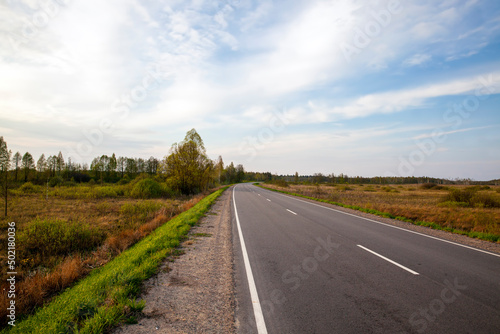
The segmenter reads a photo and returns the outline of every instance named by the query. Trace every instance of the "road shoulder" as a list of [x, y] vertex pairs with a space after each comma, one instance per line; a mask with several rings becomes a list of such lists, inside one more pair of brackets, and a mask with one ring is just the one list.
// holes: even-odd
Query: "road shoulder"
[[124, 325], [112, 332], [116, 334], [141, 333], [235, 333], [234, 298], [234, 287], [232, 241], [231, 218], [231, 199], [232, 189], [228, 189], [219, 197], [210, 210], [190, 232], [187, 240], [183, 242], [180, 248], [184, 253], [172, 262], [172, 258], [167, 259], [160, 268], [159, 273], [145, 282], [145, 291], [139, 299], [147, 302], [142, 315], [134, 325]]

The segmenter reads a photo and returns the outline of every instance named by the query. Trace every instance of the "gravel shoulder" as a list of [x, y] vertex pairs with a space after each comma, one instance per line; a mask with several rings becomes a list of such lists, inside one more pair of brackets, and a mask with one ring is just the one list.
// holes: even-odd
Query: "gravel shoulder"
[[145, 282], [144, 292], [139, 299], [147, 303], [137, 324], [121, 326], [112, 332], [116, 334], [151, 333], [235, 333], [233, 260], [232, 245], [231, 212], [231, 200], [232, 189], [228, 189], [219, 197], [210, 210], [190, 232], [187, 240], [182, 243], [180, 250], [185, 253], [175, 258], [168, 258], [160, 268], [159, 273]]

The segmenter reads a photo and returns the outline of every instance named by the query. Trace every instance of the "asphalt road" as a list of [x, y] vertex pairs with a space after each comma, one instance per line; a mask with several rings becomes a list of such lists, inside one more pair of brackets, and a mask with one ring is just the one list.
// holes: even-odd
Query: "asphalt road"
[[500, 333], [500, 255], [459, 245], [360, 217], [351, 215], [293, 197], [265, 190], [249, 184], [243, 184], [233, 187], [233, 234], [235, 253], [237, 308], [239, 333]]

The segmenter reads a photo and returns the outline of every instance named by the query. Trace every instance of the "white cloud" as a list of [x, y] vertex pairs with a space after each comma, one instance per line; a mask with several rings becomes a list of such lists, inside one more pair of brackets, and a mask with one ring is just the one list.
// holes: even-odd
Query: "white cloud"
[[432, 59], [432, 56], [428, 54], [417, 54], [403, 61], [403, 65], [411, 67], [412, 66], [416, 66], [421, 65], [428, 62]]
[[[389, 113], [401, 111], [410, 108], [421, 106], [424, 101], [431, 98], [454, 95], [473, 94], [476, 89], [484, 87], [482, 83], [477, 77], [468, 77], [463, 79], [418, 87], [413, 89], [409, 89], [362, 96], [349, 105], [341, 107], [333, 107], [332, 114], [347, 118], [362, 117], [378, 113]], [[485, 73], [480, 76], [484, 78], [491, 76], [494, 78], [493, 82], [498, 83], [500, 76], [500, 71], [493, 73]], [[500, 93], [500, 88], [498, 84], [489, 87], [491, 93]]]

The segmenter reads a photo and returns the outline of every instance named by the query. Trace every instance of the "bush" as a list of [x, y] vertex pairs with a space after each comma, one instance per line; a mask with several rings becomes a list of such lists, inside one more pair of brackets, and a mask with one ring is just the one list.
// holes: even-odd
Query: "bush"
[[52, 177], [49, 181], [49, 186], [52, 187], [58, 186], [63, 184], [63, 179], [59, 176], [54, 176], [56, 177]]
[[130, 180], [126, 175], [125, 177], [121, 179], [116, 183], [119, 185], [124, 185], [129, 183], [130, 181]]
[[469, 207], [490, 207], [488, 208], [500, 207], [500, 203], [497, 199], [492, 196], [494, 195], [489, 193], [483, 192], [478, 192], [479, 187], [470, 187], [463, 189], [452, 189], [442, 202], [452, 202], [467, 203]]
[[66, 255], [73, 252], [91, 250], [96, 248], [104, 242], [106, 236], [105, 232], [99, 230], [86, 224], [75, 222], [67, 222], [62, 220], [52, 219], [37, 219], [26, 226], [19, 234], [19, 243], [26, 252], [34, 254], [39, 253], [44, 257], [59, 255]]
[[432, 189], [433, 190], [442, 190], [447, 188], [442, 186], [434, 183], [425, 183], [420, 186], [421, 189], [428, 190]]
[[164, 196], [165, 194], [163, 187], [159, 183], [152, 179], [148, 178], [147, 179], [143, 179], [136, 183], [133, 187], [130, 195], [135, 198], [158, 198]]
[[39, 191], [40, 187], [38, 186], [33, 185], [31, 182], [25, 182], [19, 189], [20, 191], [24, 193], [35, 193]]
[[500, 203], [497, 199], [492, 196], [494, 195], [484, 192], [478, 192], [472, 197], [471, 204], [476, 207], [478, 207], [495, 208], [500, 207]]

